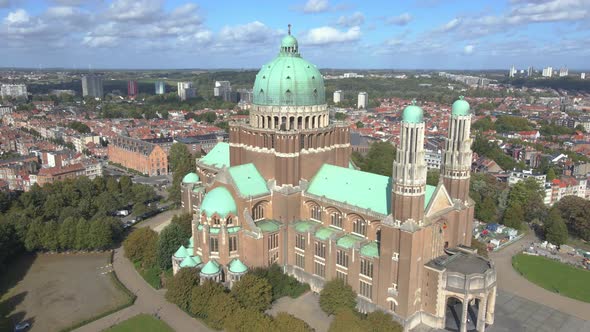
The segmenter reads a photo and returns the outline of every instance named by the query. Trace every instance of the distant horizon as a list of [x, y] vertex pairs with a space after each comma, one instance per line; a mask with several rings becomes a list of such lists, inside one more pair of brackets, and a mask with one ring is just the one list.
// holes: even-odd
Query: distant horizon
[[3, 51], [0, 65], [9, 68], [100, 68], [105, 70], [130, 69], [142, 70], [205, 68], [209, 70], [239, 68], [259, 68], [277, 55], [282, 38], [288, 34], [288, 23], [299, 44], [302, 57], [321, 68], [369, 70], [373, 69], [414, 70], [508, 70], [513, 65], [519, 68], [569, 67], [573, 70], [586, 70], [590, 53], [587, 43], [590, 38], [590, 0], [565, 1], [551, 0], [518, 0], [454, 1], [424, 0], [394, 3], [384, 0], [365, 2], [350, 2], [346, 0], [296, 0], [260, 3], [226, 0], [223, 6], [211, 1], [181, 0], [26, 0], [12, 1], [0, 0], [0, 42]]

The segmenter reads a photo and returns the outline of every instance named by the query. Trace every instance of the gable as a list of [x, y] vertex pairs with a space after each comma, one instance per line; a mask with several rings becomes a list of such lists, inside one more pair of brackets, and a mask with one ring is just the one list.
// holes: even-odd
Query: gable
[[230, 167], [228, 170], [237, 188], [241, 197], [258, 196], [271, 193], [270, 192], [267, 187], [265, 179], [262, 176], [258, 171], [254, 164], [251, 163], [242, 165]]
[[230, 153], [229, 144], [224, 142], [218, 142], [215, 146], [210, 152], [199, 160], [200, 163], [217, 168], [229, 167], [230, 163]]
[[437, 213], [453, 206], [453, 203], [445, 188], [441, 183], [435, 189], [433, 193], [429, 203], [427, 204], [425, 214], [427, 217]]

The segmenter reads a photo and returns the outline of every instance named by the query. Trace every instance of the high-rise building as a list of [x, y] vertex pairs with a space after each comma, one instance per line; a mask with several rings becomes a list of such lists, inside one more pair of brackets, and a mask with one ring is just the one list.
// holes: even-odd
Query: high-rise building
[[27, 90], [26, 85], [22, 84], [2, 84], [0, 87], [0, 97], [3, 98], [20, 98], [27, 97]]
[[217, 81], [215, 82], [214, 91], [214, 96], [217, 97], [221, 97], [225, 101], [230, 101], [231, 99], [231, 91], [232, 93], [231, 83], [228, 81]]
[[545, 77], [550, 77], [548, 78], [552, 77], [553, 73], [553, 68], [551, 67], [545, 67], [547, 68], [543, 68], [542, 76]]
[[516, 70], [514, 65], [510, 68], [509, 73], [509, 77], [514, 77], [517, 72], [517, 70]]
[[340, 90], [338, 90], [333, 93], [333, 102], [336, 104], [340, 103], [342, 100], [342, 91]]
[[581, 73], [580, 76], [581, 79], [584, 80], [586, 76], [586, 73]]
[[86, 96], [98, 98], [103, 98], [104, 95], [103, 90], [103, 82], [101, 76], [91, 75], [82, 76], [82, 86], [83, 96], [86, 97]]
[[165, 94], [165, 82], [163, 81], [156, 81], [155, 84], [155, 93], [156, 95], [160, 95]]
[[[427, 167], [424, 148], [425, 123], [422, 109], [414, 102], [403, 110], [399, 143], [391, 177], [360, 171], [349, 167], [351, 155], [350, 131], [345, 123], [330, 123], [323, 78], [315, 66], [300, 57], [296, 38], [288, 34], [282, 41], [279, 55], [260, 70], [254, 83], [254, 98], [248, 121], [229, 123], [229, 143], [221, 142], [197, 162], [196, 170], [182, 178], [181, 189], [183, 211], [193, 214], [191, 238], [171, 256], [174, 274], [184, 267], [198, 267], [200, 279], [221, 282], [230, 287], [251, 269], [277, 264], [286, 273], [309, 285], [312, 291], [319, 293], [327, 281], [338, 278], [351, 286], [357, 294], [357, 308], [364, 313], [379, 310], [390, 314], [408, 329], [420, 324], [443, 330], [446, 321], [458, 321], [460, 331], [471, 329], [484, 330], [486, 324], [493, 324], [496, 295], [496, 271], [492, 263], [471, 250], [474, 204], [468, 197], [471, 165], [470, 134], [471, 113], [468, 102], [461, 99], [453, 104], [449, 117], [449, 130], [439, 186], [431, 186], [426, 183]], [[444, 309], [461, 302], [463, 308], [457, 311]], [[296, 76], [284, 74], [296, 71]]]
[[134, 99], [138, 94], [138, 85], [137, 81], [133, 80], [129, 81], [128, 82], [128, 97]]
[[528, 77], [532, 77], [532, 76], [534, 72], [534, 70], [532, 66], [529, 66], [527, 71], [527, 75]]
[[178, 95], [181, 101], [197, 97], [196, 96], [196, 90], [193, 86], [193, 82], [178, 82]]
[[368, 96], [367, 92], [360, 92], [358, 95], [358, 99], [357, 108], [360, 109], [366, 109], [367, 107], [368, 100]]
[[247, 103], [247, 104], [252, 103], [253, 95], [253, 91], [248, 89], [239, 89], [237, 90], [238, 94], [238, 98], [240, 102]]
[[568, 68], [566, 67], [562, 67], [561, 69], [560, 67], [559, 73], [559, 77], [563, 77], [568, 76]]

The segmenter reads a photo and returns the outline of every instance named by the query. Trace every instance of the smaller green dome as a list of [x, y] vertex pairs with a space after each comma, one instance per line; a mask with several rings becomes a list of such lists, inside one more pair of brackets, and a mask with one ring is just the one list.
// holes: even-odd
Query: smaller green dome
[[416, 105], [416, 101], [414, 100], [413, 100], [411, 105], [408, 105], [403, 111], [402, 116], [402, 120], [403, 122], [412, 123], [419, 123], [423, 122], [423, 111], [420, 107]]
[[190, 256], [190, 254], [188, 250], [183, 246], [181, 245], [177, 251], [175, 252], [173, 256], [176, 258], [185, 258], [189, 256]]
[[463, 96], [460, 96], [459, 99], [454, 102], [452, 106], [452, 116], [466, 116], [470, 114], [470, 107], [469, 103], [465, 100]]
[[192, 172], [187, 174], [183, 177], [182, 183], [192, 184], [196, 183], [200, 181], [199, 177], [196, 173]]
[[214, 275], [220, 273], [220, 268], [218, 263], [213, 260], [211, 260], [201, 269], [200, 273], [206, 275]]
[[217, 187], [212, 190], [206, 194], [201, 205], [201, 210], [210, 218], [213, 214], [217, 213], [221, 218], [225, 218], [228, 214], [232, 214], [237, 215], [237, 207], [234, 199], [229, 191], [224, 187]]
[[184, 258], [182, 262], [181, 261], [180, 266], [181, 268], [190, 267], [196, 267], [198, 264], [193, 258], [189, 256], [189, 257]]
[[298, 43], [296, 38], [290, 35], [286, 35], [282, 40], [281, 44], [281, 48], [288, 47], [297, 47], [298, 45]]
[[246, 265], [242, 263], [239, 259], [235, 258], [230, 264], [229, 267], [229, 271], [233, 273], [245, 273], [248, 269]]

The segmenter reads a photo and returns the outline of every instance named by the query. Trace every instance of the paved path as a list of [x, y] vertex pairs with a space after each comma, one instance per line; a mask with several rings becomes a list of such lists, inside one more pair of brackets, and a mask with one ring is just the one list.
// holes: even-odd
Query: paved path
[[192, 331], [212, 331], [201, 322], [191, 317], [180, 309], [175, 305], [166, 301], [164, 297], [165, 291], [153, 289], [137, 272], [130, 261], [125, 257], [123, 248], [119, 248], [115, 250], [113, 265], [119, 279], [130, 290], [137, 295], [137, 299], [134, 305], [105, 317], [75, 330], [79, 332], [98, 332], [117, 324], [140, 313], [152, 314], [156, 314], [177, 332]]
[[[568, 314], [584, 320], [590, 320], [590, 303], [583, 302], [565, 297], [549, 291], [529, 281], [518, 273], [512, 266], [512, 256], [520, 252], [532, 242], [538, 242], [538, 240], [532, 231], [520, 240], [497, 252], [490, 253], [490, 257], [494, 262], [497, 271], [498, 289], [512, 293], [529, 300]], [[561, 282], [567, 282], [566, 279]]]
[[333, 319], [333, 316], [329, 316], [324, 313], [319, 306], [319, 296], [310, 291], [305, 294], [295, 299], [286, 296], [277, 300], [272, 307], [267, 313], [275, 316], [280, 312], [286, 312], [306, 321], [317, 332], [323, 332], [327, 331]]

